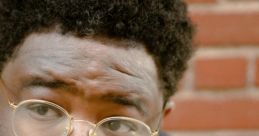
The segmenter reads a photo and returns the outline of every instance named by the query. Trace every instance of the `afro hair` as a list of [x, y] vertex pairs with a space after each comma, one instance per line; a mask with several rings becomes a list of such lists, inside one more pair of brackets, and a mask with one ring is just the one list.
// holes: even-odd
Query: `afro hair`
[[148, 52], [152, 55], [157, 65], [161, 83], [164, 92], [165, 102], [176, 90], [176, 86], [183, 73], [186, 68], [188, 60], [191, 56], [193, 48], [192, 43], [194, 28], [187, 14], [187, 8], [185, 3], [180, 0], [0, 0], [0, 70], [2, 71], [4, 65], [12, 56], [15, 50], [29, 34], [47, 29], [57, 25], [61, 28], [63, 34], [70, 33], [78, 37], [100, 35], [114, 38], [131, 40], [143, 43]]

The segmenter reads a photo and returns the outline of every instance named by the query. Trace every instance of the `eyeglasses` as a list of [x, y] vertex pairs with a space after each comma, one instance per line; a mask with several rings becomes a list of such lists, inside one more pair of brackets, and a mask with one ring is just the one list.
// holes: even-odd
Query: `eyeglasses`
[[23, 101], [16, 105], [12, 103], [9, 103], [13, 110], [13, 118], [12, 122], [14, 134], [17, 136], [31, 136], [29, 135], [38, 136], [68, 136], [73, 133], [74, 128], [73, 123], [79, 122], [81, 121], [86, 122], [91, 125], [91, 129], [84, 135], [95, 136], [158, 136], [158, 130], [154, 131], [151, 130], [150, 127], [143, 122], [132, 118], [126, 117], [112, 117], [106, 118], [100, 121], [96, 124], [87, 121], [79, 120], [74, 120], [72, 116], [62, 107], [51, 102], [42, 100], [30, 99], [32, 100], [27, 100]]
[[[65, 109], [58, 105], [54, 103], [48, 101], [35, 99], [26, 100], [15, 104], [8, 99], [8, 102], [11, 108], [13, 108], [12, 124], [12, 128], [15, 136], [65, 136], [74, 135], [74, 130], [78, 129], [75, 124], [86, 123], [90, 128], [85, 131], [84, 135], [95, 136], [157, 136], [161, 118], [161, 114], [160, 116], [157, 129], [152, 131], [148, 125], [141, 121], [133, 118], [125, 117], [121, 116], [105, 118], [95, 124], [88, 121], [82, 120], [75, 120]], [[8, 90], [9, 90], [2, 80], [0, 78], [0, 83]]]

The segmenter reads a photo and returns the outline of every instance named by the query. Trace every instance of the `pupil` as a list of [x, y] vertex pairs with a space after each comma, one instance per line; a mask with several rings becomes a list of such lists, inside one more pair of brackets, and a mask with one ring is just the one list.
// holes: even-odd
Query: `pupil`
[[41, 106], [37, 108], [37, 113], [39, 113], [41, 115], [45, 115], [48, 111], [49, 110], [47, 106]]

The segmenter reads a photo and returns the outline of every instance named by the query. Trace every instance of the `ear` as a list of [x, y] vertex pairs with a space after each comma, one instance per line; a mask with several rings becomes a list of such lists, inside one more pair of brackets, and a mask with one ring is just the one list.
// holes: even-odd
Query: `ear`
[[166, 103], [166, 105], [164, 111], [163, 115], [164, 113], [164, 117], [165, 117], [171, 113], [173, 109], [174, 110], [175, 109], [175, 105], [174, 101], [170, 100]]

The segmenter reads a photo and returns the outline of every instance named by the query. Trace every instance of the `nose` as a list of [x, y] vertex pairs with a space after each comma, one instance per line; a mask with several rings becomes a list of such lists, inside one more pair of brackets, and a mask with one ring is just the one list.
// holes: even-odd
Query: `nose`
[[95, 125], [90, 122], [82, 120], [74, 120], [72, 123], [72, 130], [69, 136], [91, 136], [91, 132], [92, 132], [95, 126]]

